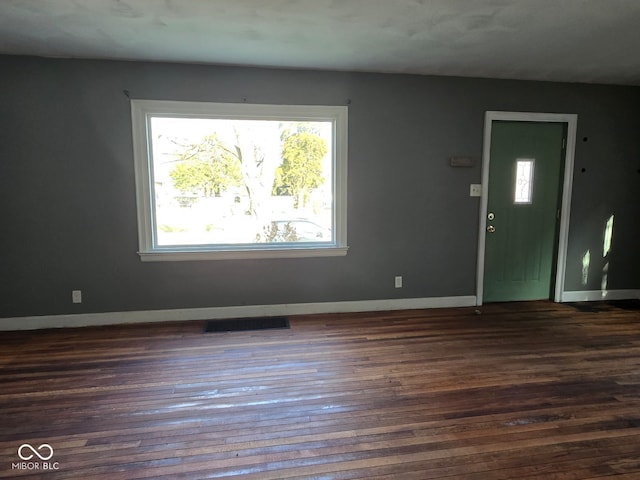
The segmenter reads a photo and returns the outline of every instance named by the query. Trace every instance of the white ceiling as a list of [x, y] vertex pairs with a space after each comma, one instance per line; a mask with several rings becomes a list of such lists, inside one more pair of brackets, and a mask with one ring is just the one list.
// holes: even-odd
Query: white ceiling
[[640, 0], [0, 0], [0, 53], [61, 57], [140, 60], [381, 72], [407, 73], [640, 85]]

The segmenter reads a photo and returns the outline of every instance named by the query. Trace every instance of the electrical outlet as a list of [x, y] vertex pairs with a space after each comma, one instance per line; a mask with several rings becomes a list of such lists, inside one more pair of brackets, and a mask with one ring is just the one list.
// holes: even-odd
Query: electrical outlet
[[82, 303], [82, 291], [80, 290], [73, 290], [72, 293], [72, 303], [77, 304]]
[[402, 276], [395, 276], [395, 288], [402, 288], [403, 284], [403, 280]]

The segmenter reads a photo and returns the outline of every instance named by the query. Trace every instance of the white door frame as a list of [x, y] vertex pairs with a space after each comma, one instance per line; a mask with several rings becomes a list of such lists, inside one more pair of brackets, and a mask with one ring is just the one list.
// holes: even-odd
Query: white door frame
[[556, 275], [554, 290], [554, 302], [563, 302], [568, 237], [573, 174], [577, 124], [578, 115], [572, 114], [486, 111], [485, 116], [483, 154], [482, 165], [482, 190], [480, 212], [478, 247], [476, 302], [478, 306], [483, 304], [483, 291], [488, 195], [488, 189], [492, 124], [495, 120], [510, 121], [545, 122], [562, 123], [567, 123], [567, 133], [564, 175], [562, 195], [560, 224], [558, 240]]

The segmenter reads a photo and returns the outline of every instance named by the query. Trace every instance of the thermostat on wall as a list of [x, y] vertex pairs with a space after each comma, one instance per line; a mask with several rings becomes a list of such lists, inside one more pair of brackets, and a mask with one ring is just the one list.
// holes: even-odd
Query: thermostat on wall
[[475, 164], [475, 160], [471, 157], [467, 157], [459, 156], [457, 157], [450, 157], [450, 166], [455, 167], [473, 167]]

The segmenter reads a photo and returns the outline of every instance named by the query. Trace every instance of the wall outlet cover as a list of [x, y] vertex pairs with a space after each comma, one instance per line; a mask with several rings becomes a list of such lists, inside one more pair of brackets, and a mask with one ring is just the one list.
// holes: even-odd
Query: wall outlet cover
[[80, 290], [73, 290], [72, 293], [72, 303], [73, 303], [77, 304], [82, 303], [82, 291]]

